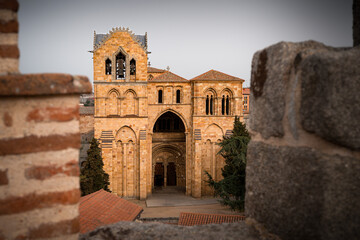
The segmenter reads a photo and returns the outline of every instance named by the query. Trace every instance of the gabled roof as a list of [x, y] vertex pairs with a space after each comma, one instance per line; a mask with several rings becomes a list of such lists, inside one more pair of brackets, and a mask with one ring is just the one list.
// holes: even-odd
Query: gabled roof
[[112, 28], [112, 30], [110, 30], [108, 34], [96, 34], [95, 30], [94, 33], [93, 51], [95, 51], [97, 49], [109, 39], [113, 33], [118, 32], [126, 32], [130, 34], [134, 41], [138, 43], [146, 52], [147, 48], [147, 33], [144, 34], [146, 35], [136, 35], [128, 28], [119, 27], [121, 28], [116, 27], [118, 28]]
[[191, 213], [181, 212], [179, 218], [179, 219], [178, 225], [186, 226], [190, 226], [208, 224], [215, 224], [228, 223], [237, 222], [245, 220], [245, 216], [237, 215], [231, 215], [215, 214], [195, 213]]
[[245, 81], [243, 79], [226, 74], [219, 71], [214, 70], [210, 70], [210, 71], [204, 73], [198, 76], [191, 79], [189, 80], [235, 80], [240, 81], [238, 80]]
[[152, 67], [147, 67], [147, 72], [150, 73], [162, 73], [166, 71], [167, 70], [161, 69], [160, 69]]
[[140, 206], [123, 199], [111, 193], [107, 192], [103, 190], [98, 191], [80, 198], [79, 210], [80, 214], [80, 232], [85, 233], [93, 230], [101, 226], [121, 221], [133, 221], [140, 215], [143, 210]]
[[166, 72], [148, 81], [151, 82], [179, 82], [188, 81], [188, 80], [177, 75], [169, 71], [166, 71]]

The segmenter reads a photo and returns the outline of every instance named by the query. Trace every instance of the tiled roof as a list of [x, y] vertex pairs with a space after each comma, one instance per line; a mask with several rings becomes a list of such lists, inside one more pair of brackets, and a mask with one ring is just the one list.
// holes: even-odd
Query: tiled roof
[[191, 213], [181, 212], [180, 214], [179, 221], [178, 225], [186, 226], [190, 226], [208, 224], [213, 224], [228, 223], [237, 222], [245, 220], [245, 216], [237, 215], [229, 215], [215, 214], [195, 213]]
[[250, 88], [243, 88], [243, 94], [250, 94]]
[[240, 80], [244, 81], [243, 79], [226, 74], [219, 71], [214, 70], [210, 70], [210, 71], [204, 73], [198, 76], [191, 79], [189, 80]]
[[80, 106], [80, 111], [79, 109], [80, 115], [93, 115], [94, 113], [94, 106]]
[[159, 81], [164, 82], [170, 81], [168, 82], [177, 81], [188, 81], [188, 80], [177, 75], [169, 71], [168, 71], [148, 81], [153, 82]]
[[166, 71], [167, 70], [161, 69], [160, 69], [152, 67], [147, 67], [147, 72], [150, 73], [162, 73]]
[[93, 230], [101, 226], [121, 221], [133, 221], [140, 215], [143, 210], [140, 206], [123, 199], [111, 193], [101, 190], [96, 192], [80, 198], [79, 210], [80, 212], [80, 232], [85, 233]]

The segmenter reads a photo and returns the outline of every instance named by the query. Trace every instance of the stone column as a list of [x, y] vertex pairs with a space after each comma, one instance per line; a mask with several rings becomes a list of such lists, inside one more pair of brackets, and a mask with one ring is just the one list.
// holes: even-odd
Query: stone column
[[140, 200], [145, 200], [147, 197], [147, 177], [148, 171], [151, 171], [151, 169], [146, 169], [148, 168], [148, 164], [149, 158], [147, 148], [148, 147], [146, 139], [146, 130], [140, 130], [140, 135], [139, 139], [140, 143], [140, 189]]
[[186, 140], [186, 146], [185, 165], [185, 171], [186, 191], [186, 195], [191, 195], [191, 180], [192, 182], [191, 173], [192, 166], [191, 155], [192, 151], [191, 150], [191, 137], [190, 132], [185, 132]]
[[201, 197], [201, 180], [202, 182], [201, 175], [201, 144], [202, 146], [201, 139], [201, 130], [199, 129], [195, 129], [194, 146], [194, 155], [193, 168], [194, 176], [192, 181], [194, 182], [192, 192], [192, 196], [197, 198]]

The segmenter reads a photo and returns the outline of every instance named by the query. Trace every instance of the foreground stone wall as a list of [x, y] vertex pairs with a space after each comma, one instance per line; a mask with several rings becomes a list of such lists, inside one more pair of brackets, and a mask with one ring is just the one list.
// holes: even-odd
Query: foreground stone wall
[[252, 66], [250, 127], [252, 138], [248, 148], [246, 186], [246, 215], [264, 225], [268, 230], [284, 239], [360, 239], [360, 211], [360, 122], [360, 48], [338, 49], [328, 47], [320, 43], [309, 41], [300, 43], [281, 42], [258, 52], [254, 55]]
[[0, 174], [0, 239], [31, 239], [61, 237], [66, 236], [66, 239], [77, 239], [79, 230], [78, 209], [78, 202], [80, 197], [79, 182], [79, 167], [78, 163], [80, 143], [79, 124], [79, 93], [91, 92], [91, 86], [87, 78], [60, 74], [33, 74], [31, 75], [22, 75], [0, 76], [0, 83]]
[[18, 2], [15, 0], [8, 0], [4, 1], [0, 1], [0, 54], [0, 74], [19, 73], [19, 59], [20, 53], [17, 45], [18, 43], [18, 33], [19, 25], [17, 19], [17, 13], [19, 6]]
[[86, 77], [74, 76], [62, 74], [34, 74], [22, 75], [18, 74], [19, 51], [17, 44], [18, 33], [17, 11], [19, 6], [16, 0], [0, 1], [0, 166], [0, 239], [78, 239], [79, 225], [79, 219], [78, 202], [80, 197], [79, 182], [79, 167], [78, 163], [80, 143], [79, 124], [79, 94], [91, 92], [91, 85]]

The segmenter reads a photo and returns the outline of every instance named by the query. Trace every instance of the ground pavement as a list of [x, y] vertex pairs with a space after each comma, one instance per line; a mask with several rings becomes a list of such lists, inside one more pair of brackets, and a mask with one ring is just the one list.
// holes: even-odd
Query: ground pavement
[[227, 207], [221, 205], [218, 201], [218, 199], [212, 198], [206, 198], [196, 199], [192, 197], [185, 195], [182, 190], [175, 187], [167, 187], [160, 190], [155, 190], [151, 196], [145, 201], [131, 199], [130, 201], [140, 206], [144, 209], [143, 213], [141, 214], [141, 218], [171, 218], [175, 217], [178, 218], [181, 212], [205, 213], [214, 214], [225, 214], [238, 215], [242, 213], [232, 211]]

